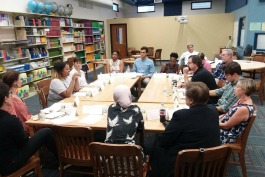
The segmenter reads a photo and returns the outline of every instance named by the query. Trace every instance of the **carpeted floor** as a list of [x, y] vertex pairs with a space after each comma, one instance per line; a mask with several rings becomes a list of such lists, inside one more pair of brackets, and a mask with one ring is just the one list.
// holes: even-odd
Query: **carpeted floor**
[[[258, 97], [253, 97], [254, 102], [257, 106], [257, 116], [249, 136], [245, 156], [247, 169], [247, 173], [248, 177], [264, 177], [265, 175], [265, 118], [265, 110], [264, 106], [260, 105]], [[37, 114], [41, 108], [40, 104], [35, 104], [40, 102], [37, 94], [35, 96], [25, 99], [27, 105], [32, 114]], [[58, 170], [53, 167], [57, 165], [52, 164], [44, 164], [42, 170], [43, 168], [43, 177], [59, 177]], [[241, 169], [239, 166], [235, 166], [229, 165], [227, 175], [227, 177], [241, 177]], [[145, 142], [147, 143], [153, 140], [154, 135], [149, 133], [145, 134]], [[80, 177], [83, 175], [78, 175], [69, 173], [65, 173], [64, 177]], [[88, 82], [91, 82], [93, 79], [93, 72], [88, 73]], [[156, 66], [156, 71], [159, 72], [160, 70], [160, 65]], [[102, 67], [97, 70], [98, 73], [102, 72]], [[32, 177], [35, 175], [30, 175]]]

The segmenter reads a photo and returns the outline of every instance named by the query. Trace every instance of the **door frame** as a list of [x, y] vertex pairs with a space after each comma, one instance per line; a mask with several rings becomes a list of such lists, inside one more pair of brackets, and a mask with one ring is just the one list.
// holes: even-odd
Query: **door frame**
[[126, 56], [128, 56], [128, 43], [127, 38], [128, 40], [127, 35], [127, 23], [120, 23], [116, 24], [110, 24], [110, 38], [111, 52], [110, 50], [112, 56], [113, 47], [112, 44], [112, 37], [113, 39], [112, 32], [112, 26], [117, 25], [125, 25], [126, 27], [126, 31], [125, 29], [126, 35], [125, 34], [126, 42]]

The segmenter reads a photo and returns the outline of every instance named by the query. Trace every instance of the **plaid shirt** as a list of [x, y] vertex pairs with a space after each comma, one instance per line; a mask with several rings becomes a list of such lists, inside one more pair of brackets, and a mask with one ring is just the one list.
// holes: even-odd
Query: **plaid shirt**
[[216, 68], [214, 72], [213, 73], [214, 78], [217, 79], [222, 80], [226, 80], [224, 70], [223, 72], [222, 67], [223, 63], [218, 63], [216, 66]]
[[235, 104], [238, 100], [238, 99], [235, 94], [234, 89], [238, 81], [238, 80], [243, 79], [242, 75], [239, 79], [233, 82], [229, 82], [223, 87], [219, 89], [216, 89], [216, 95], [219, 96], [223, 96], [218, 100], [217, 105], [221, 107], [224, 112], [227, 112], [231, 106]]

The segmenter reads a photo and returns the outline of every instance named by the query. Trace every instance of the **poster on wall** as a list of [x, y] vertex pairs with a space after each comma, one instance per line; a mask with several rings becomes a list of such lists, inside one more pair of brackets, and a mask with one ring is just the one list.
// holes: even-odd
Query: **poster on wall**
[[250, 25], [249, 30], [252, 31], [260, 31], [261, 29], [261, 22], [251, 22]]

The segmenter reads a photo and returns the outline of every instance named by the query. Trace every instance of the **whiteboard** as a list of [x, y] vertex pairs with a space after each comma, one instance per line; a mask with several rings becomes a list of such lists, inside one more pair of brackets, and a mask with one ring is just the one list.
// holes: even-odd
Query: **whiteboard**
[[257, 45], [256, 49], [259, 50], [260, 49], [265, 50], [265, 35], [263, 34], [259, 34], [257, 37]]

